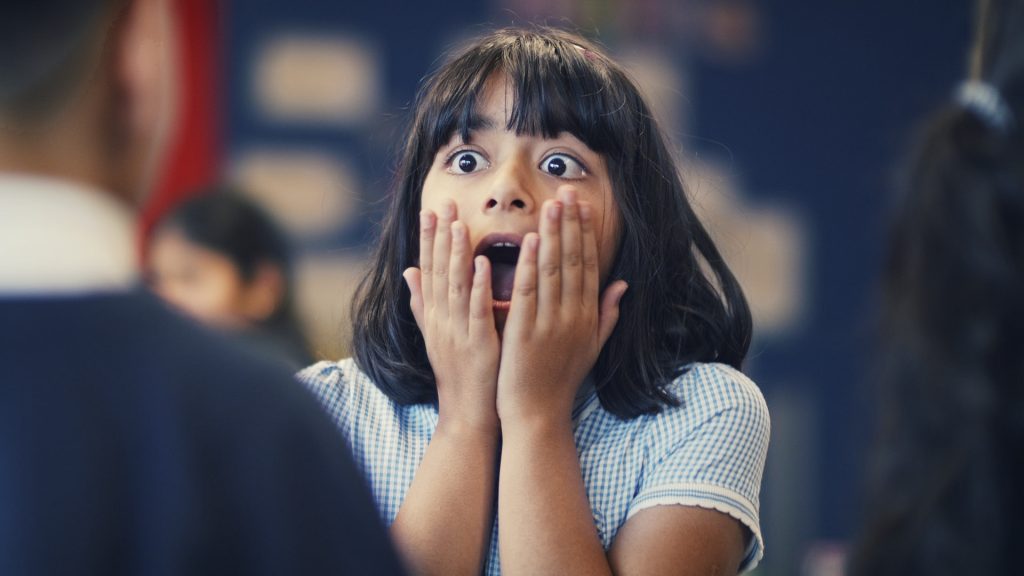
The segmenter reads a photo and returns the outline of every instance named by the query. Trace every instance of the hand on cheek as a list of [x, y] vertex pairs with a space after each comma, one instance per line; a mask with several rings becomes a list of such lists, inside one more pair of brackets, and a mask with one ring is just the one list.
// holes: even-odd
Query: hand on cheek
[[618, 304], [627, 287], [622, 280], [612, 282], [601, 295], [598, 251], [591, 206], [586, 202], [578, 202], [574, 188], [564, 187], [559, 190], [558, 199], [546, 201], [542, 207], [539, 234], [526, 235], [517, 266], [512, 299], [502, 338], [497, 405], [503, 428], [530, 419], [570, 419], [573, 400], [578, 388], [594, 364], [618, 319]]
[[497, 430], [496, 387], [500, 347], [493, 317], [490, 268], [486, 257], [477, 257], [475, 270], [467, 229], [464, 224], [458, 221], [454, 204], [447, 202], [437, 215], [426, 209], [421, 215], [420, 252], [419, 267], [408, 268], [403, 274], [411, 293], [410, 305], [424, 340], [437, 385], [441, 421]]

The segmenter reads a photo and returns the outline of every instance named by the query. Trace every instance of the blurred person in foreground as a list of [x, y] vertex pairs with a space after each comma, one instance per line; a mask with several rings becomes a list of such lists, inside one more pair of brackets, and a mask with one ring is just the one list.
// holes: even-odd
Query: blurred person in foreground
[[850, 565], [852, 575], [996, 575], [1020, 573], [1019, 535], [1024, 504], [1024, 288], [1024, 0], [981, 1], [969, 78], [949, 104], [931, 119], [909, 165], [904, 193], [894, 224], [885, 273], [883, 318], [885, 353], [880, 439], [875, 455], [876, 472], [864, 528]]
[[202, 190], [194, 197], [174, 208], [156, 227], [149, 246], [147, 277], [154, 291], [181, 311], [236, 338], [260, 355], [283, 361], [294, 371], [311, 364], [313, 360], [294, 308], [291, 250], [286, 236], [267, 213], [236, 190], [224, 185]]
[[0, 574], [395, 574], [399, 569], [371, 501], [331, 422], [288, 373], [249, 356], [167, 311], [164, 305], [138, 287], [131, 208], [158, 156], [169, 88], [169, 5], [159, 0], [42, 0], [5, 5], [0, 11]]

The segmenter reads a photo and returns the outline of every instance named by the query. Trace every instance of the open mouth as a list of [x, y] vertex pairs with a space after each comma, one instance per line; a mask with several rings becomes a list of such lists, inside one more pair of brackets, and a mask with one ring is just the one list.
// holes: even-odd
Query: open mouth
[[491, 264], [492, 288], [493, 299], [498, 304], [510, 302], [513, 292], [515, 268], [520, 253], [521, 237], [514, 235], [499, 235], [493, 234], [484, 238], [477, 246], [476, 254], [485, 256]]

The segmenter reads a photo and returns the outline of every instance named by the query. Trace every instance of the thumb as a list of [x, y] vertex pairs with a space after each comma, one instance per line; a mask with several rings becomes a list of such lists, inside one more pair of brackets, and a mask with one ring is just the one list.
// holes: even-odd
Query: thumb
[[424, 331], [423, 316], [423, 296], [421, 286], [421, 271], [415, 267], [409, 267], [403, 273], [403, 278], [405, 279], [411, 295], [410, 300], [410, 306], [416, 322], [422, 333]]
[[598, 335], [601, 349], [610, 337], [619, 317], [619, 304], [622, 297], [628, 288], [628, 284], [622, 280], [617, 280], [607, 287], [602, 295], [599, 314], [599, 318]]

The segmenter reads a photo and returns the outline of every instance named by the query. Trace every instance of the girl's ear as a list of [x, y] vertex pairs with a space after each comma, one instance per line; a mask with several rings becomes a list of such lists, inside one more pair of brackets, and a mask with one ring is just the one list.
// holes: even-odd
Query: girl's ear
[[241, 297], [241, 313], [251, 322], [262, 322], [268, 320], [279, 308], [285, 295], [285, 277], [279, 265], [268, 262], [261, 262], [252, 277], [244, 287]]

